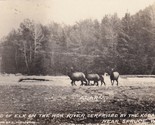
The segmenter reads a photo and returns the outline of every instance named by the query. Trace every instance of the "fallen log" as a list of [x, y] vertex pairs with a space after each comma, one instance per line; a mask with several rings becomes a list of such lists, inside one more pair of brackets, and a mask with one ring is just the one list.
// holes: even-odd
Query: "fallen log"
[[20, 82], [21, 82], [25, 80], [32, 80], [45, 81], [51, 81], [47, 79], [37, 78], [22, 78], [17, 81]]

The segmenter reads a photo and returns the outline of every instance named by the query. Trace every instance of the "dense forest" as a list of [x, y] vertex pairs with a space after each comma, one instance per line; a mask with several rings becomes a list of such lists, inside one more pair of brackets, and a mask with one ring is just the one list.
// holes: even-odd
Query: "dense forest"
[[33, 75], [31, 74], [42, 75], [60, 75], [67, 74], [72, 66], [76, 71], [101, 73], [108, 72], [112, 68], [120, 72], [120, 74], [155, 74], [155, 4], [140, 11], [134, 15], [130, 15], [130, 13], [126, 13], [123, 18], [120, 19], [117, 14], [111, 15], [105, 15], [101, 21], [89, 19], [84, 20], [77, 22], [73, 25], [64, 25], [53, 22], [47, 25], [38, 24], [33, 21], [29, 19], [25, 19], [20, 25], [18, 29], [13, 30], [5, 37], [1, 39], [0, 51], [1, 57], [1, 73], [19, 73]]

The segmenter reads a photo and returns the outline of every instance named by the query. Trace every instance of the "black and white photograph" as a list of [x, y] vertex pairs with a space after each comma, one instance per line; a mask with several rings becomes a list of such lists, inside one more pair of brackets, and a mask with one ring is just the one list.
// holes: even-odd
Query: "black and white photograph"
[[0, 0], [0, 92], [0, 125], [155, 125], [155, 0]]

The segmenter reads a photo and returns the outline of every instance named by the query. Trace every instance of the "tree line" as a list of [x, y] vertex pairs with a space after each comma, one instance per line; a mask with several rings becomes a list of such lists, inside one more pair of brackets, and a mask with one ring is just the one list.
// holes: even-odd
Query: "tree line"
[[101, 73], [108, 72], [112, 67], [121, 73], [119, 74], [155, 74], [155, 8], [155, 4], [140, 11], [134, 15], [130, 15], [130, 13], [126, 13], [124, 17], [120, 19], [117, 14], [109, 15], [105, 15], [101, 21], [89, 19], [77, 22], [73, 25], [64, 25], [53, 22], [47, 25], [40, 24], [36, 23], [32, 20], [26, 19], [20, 24], [19, 28], [13, 30], [5, 37], [1, 41], [0, 47], [1, 63], [1, 73], [19, 73], [33, 75], [31, 74], [40, 75], [57, 75], [68, 74], [70, 67], [74, 67], [76, 71]]

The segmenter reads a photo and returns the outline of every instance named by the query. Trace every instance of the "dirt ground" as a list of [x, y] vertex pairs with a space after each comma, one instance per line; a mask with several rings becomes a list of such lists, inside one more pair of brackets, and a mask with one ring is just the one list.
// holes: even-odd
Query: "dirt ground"
[[[145, 124], [154, 125], [155, 123], [155, 78], [152, 77], [148, 78], [128, 77], [122, 76], [119, 80], [119, 86], [111, 86], [109, 76], [105, 77], [106, 86], [80, 86], [80, 82], [76, 82], [77, 86], [71, 86], [69, 77], [64, 76], [13, 76], [0, 76], [0, 124], [6, 125], [7, 124], [12, 125], [12, 124], [16, 125], [20, 124], [21, 125], [35, 124], [36, 125], [59, 125], [90, 124], [107, 125], [111, 124], [116, 125], [114, 124], [128, 125], [132, 124], [136, 125]], [[21, 78], [26, 78], [24, 77], [33, 78], [45, 78], [51, 81], [29, 81], [17, 82]]]

